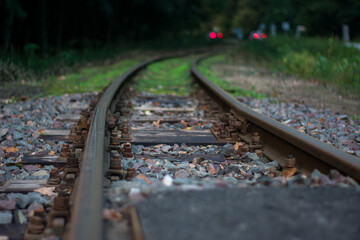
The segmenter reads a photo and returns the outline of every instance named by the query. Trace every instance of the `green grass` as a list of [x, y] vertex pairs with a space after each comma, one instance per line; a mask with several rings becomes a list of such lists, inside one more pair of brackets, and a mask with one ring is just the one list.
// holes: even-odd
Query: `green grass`
[[189, 70], [193, 57], [187, 57], [183, 58], [175, 58], [154, 63], [150, 65], [144, 70], [135, 78], [136, 84], [135, 89], [139, 92], [146, 92], [154, 94], [160, 94], [181, 96], [188, 95], [191, 90], [192, 90], [190, 80], [190, 74]]
[[296, 39], [291, 37], [281, 36], [269, 38], [265, 41], [246, 41], [241, 43], [239, 50], [247, 61], [251, 64], [260, 62], [273, 71], [297, 76], [302, 78], [319, 80], [325, 83], [335, 84], [341, 89], [354, 93], [360, 93], [360, 51], [354, 48], [347, 48], [341, 41], [337, 41], [332, 38], [328, 39], [314, 38], [302, 38]]
[[253, 86], [251, 90], [245, 90], [238, 87], [231, 86], [231, 84], [230, 83], [226, 81], [221, 79], [215, 72], [211, 70], [211, 66], [214, 64], [226, 62], [228, 54], [223, 54], [219, 55], [216, 55], [205, 59], [200, 62], [198, 66], [198, 70], [207, 78], [220, 87], [235, 97], [239, 96], [243, 96], [257, 98], [261, 99], [262, 98], [266, 97], [266, 95], [261, 93], [257, 93], [254, 88]]
[[44, 82], [45, 88], [45, 94], [56, 95], [60, 95], [66, 93], [74, 93], [94, 91], [100, 91], [109, 84], [117, 77], [133, 66], [140, 62], [140, 60], [133, 59], [131, 60], [123, 60], [110, 65], [106, 65], [97, 67], [90, 67], [82, 69], [76, 73], [74, 73], [62, 76], [56, 76], [50, 77], [50, 79]]

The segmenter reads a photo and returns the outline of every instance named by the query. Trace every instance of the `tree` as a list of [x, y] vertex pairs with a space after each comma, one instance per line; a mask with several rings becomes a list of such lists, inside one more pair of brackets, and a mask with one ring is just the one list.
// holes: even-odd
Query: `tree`
[[17, 0], [0, 0], [0, 5], [4, 6], [4, 14], [3, 16], [5, 17], [3, 31], [4, 51], [5, 53], [8, 49], [10, 45], [11, 37], [13, 29], [12, 29], [15, 17], [21, 18], [25, 18], [26, 17], [26, 13], [25, 12], [22, 8], [20, 4]]

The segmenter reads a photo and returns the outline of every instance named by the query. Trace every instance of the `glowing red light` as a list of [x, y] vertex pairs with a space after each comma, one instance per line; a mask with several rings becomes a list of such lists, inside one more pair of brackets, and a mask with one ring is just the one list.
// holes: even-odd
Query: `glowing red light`
[[215, 39], [216, 37], [216, 33], [214, 32], [210, 32], [209, 36], [211, 39]]
[[217, 36], [219, 39], [223, 38], [223, 34], [219, 32], [218, 34], [217, 32]]
[[266, 33], [262, 33], [261, 36], [261, 37], [265, 39], [266, 37], [267, 39], [267, 34]]
[[258, 33], [253, 33], [253, 37], [254, 39], [258, 39], [259, 37]]

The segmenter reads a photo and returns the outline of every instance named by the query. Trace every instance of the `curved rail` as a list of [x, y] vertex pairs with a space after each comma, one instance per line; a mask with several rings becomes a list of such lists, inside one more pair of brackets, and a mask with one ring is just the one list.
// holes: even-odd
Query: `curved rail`
[[66, 238], [77, 240], [82, 239], [86, 240], [95, 239], [102, 239], [103, 235], [103, 223], [102, 214], [103, 208], [98, 206], [103, 206], [103, 186], [104, 168], [103, 170], [105, 142], [104, 144], [105, 130], [106, 114], [112, 100], [119, 89], [130, 77], [150, 63], [160, 60], [167, 57], [159, 57], [144, 62], [130, 69], [119, 77], [107, 88], [96, 107], [93, 115], [86, 143], [86, 147], [83, 153], [83, 160], [81, 164], [81, 173], [77, 182], [74, 203], [71, 220]]
[[[299, 132], [294, 129], [258, 113], [250, 109], [233, 97], [210, 81], [196, 69], [196, 65], [202, 58], [200, 57], [193, 61], [191, 69], [193, 75], [204, 88], [208, 90], [210, 94], [214, 96], [222, 102], [226, 107], [230, 108], [238, 114], [247, 120], [248, 127], [252, 129], [256, 129], [261, 137], [264, 144], [264, 154], [271, 159], [278, 161], [281, 166], [283, 163], [283, 159], [288, 155], [293, 155], [297, 160], [297, 166], [310, 171], [315, 168], [325, 171], [335, 168], [360, 181], [360, 158], [354, 156], [346, 153], [332, 146], [307, 135]], [[250, 133], [240, 135], [245, 141], [250, 142], [251, 137]]]

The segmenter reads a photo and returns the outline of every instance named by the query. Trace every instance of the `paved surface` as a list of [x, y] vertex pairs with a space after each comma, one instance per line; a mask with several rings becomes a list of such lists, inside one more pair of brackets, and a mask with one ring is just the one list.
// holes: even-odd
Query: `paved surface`
[[167, 192], [153, 196], [138, 205], [137, 209], [146, 240], [175, 239], [187, 240], [194, 239], [289, 239], [293, 240], [306, 239], [337, 239], [360, 239], [360, 192], [342, 188], [330, 188], [326, 187], [316, 188], [267, 188], [231, 189], [222, 189], [216, 190]]

